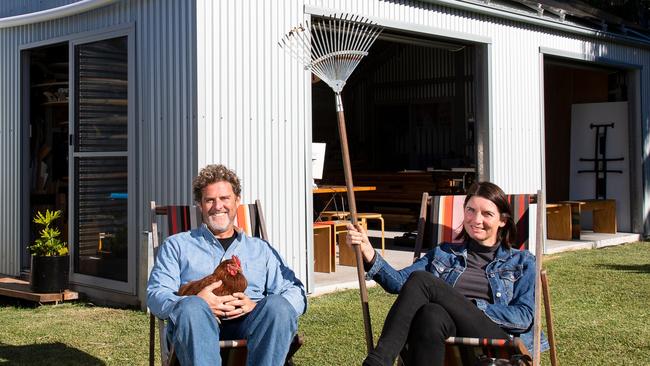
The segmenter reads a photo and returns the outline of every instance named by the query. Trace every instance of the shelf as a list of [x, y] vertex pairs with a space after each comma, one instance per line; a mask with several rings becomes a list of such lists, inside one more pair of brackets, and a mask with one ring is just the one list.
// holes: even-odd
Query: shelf
[[36, 84], [31, 85], [32, 88], [44, 87], [55, 86], [68, 86], [68, 82], [67, 82], [61, 81], [63, 82], [52, 82]]
[[45, 102], [40, 105], [42, 106], [63, 106], [63, 105], [67, 106], [69, 102], [69, 101], [65, 100], [67, 101], [63, 101]]
[[124, 106], [128, 105], [128, 100], [126, 99], [99, 99], [83, 98], [85, 99], [80, 99], [79, 103], [85, 105], [105, 105]]
[[121, 85], [125, 86], [128, 85], [128, 80], [109, 78], [100, 78], [84, 77], [80, 79], [80, 83], [82, 84], [87, 83], [91, 84], [93, 83], [97, 83], [113, 85]]

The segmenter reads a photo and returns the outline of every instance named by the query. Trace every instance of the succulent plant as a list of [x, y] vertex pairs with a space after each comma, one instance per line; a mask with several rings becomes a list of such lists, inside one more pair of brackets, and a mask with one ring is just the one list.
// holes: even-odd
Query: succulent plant
[[41, 211], [38, 211], [33, 220], [34, 223], [42, 225], [43, 227], [40, 232], [40, 238], [37, 238], [32, 244], [28, 246], [28, 250], [31, 255], [38, 256], [62, 256], [68, 254], [68, 247], [67, 242], [62, 241], [59, 237], [61, 233], [58, 228], [51, 226], [54, 220], [55, 220], [62, 216], [62, 210], [52, 211], [47, 209], [44, 215]]

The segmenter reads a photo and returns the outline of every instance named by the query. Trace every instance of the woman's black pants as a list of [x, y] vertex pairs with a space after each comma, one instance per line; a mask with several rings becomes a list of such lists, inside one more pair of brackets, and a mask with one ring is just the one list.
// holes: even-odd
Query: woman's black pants
[[385, 321], [382, 333], [374, 350], [370, 352], [363, 365], [391, 365], [404, 346], [408, 341], [408, 348], [404, 360], [407, 366], [424, 365], [442, 365], [444, 359], [445, 339], [451, 336], [497, 338], [507, 338], [508, 334], [492, 321], [470, 301], [442, 280], [425, 271], [417, 271], [412, 274], [402, 288]]

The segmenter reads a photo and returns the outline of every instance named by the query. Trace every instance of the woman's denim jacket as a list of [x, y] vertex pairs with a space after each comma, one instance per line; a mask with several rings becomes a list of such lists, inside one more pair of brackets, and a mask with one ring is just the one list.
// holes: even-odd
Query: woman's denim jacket
[[[487, 265], [486, 272], [492, 295], [493, 304], [481, 299], [475, 300], [477, 307], [483, 311], [490, 319], [511, 335], [520, 337], [532, 355], [533, 349], [533, 334], [535, 271], [535, 257], [528, 251], [510, 249], [500, 246], [496, 254], [495, 260]], [[459, 244], [444, 243], [432, 250], [411, 265], [399, 271], [390, 266], [377, 252], [374, 263], [367, 273], [367, 279], [372, 279], [379, 283], [387, 292], [397, 294], [412, 272], [416, 271], [425, 270], [442, 279], [453, 287], [466, 268], [467, 250], [467, 243]], [[542, 335], [541, 351], [549, 348], [546, 338]]]

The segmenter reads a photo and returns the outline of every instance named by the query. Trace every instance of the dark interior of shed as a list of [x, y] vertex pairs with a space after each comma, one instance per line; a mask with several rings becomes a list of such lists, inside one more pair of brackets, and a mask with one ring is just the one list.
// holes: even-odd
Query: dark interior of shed
[[[68, 79], [69, 72], [68, 63], [68, 43], [62, 43], [25, 51], [28, 59], [29, 95], [29, 124], [28, 128], [29, 138], [29, 179], [30, 219], [38, 211], [53, 210], [62, 210], [65, 216], [59, 221], [63, 228], [62, 237], [67, 241], [68, 189], [69, 180], [68, 171]], [[39, 226], [27, 219], [31, 224], [29, 242], [33, 241], [38, 236]]]
[[[476, 140], [477, 79], [476, 50], [473, 45], [394, 32], [388, 32], [379, 38], [348, 80], [342, 93], [344, 105], [352, 169], [355, 186], [374, 186], [376, 191], [356, 193], [359, 212], [379, 212], [384, 216], [388, 230], [410, 231], [415, 229], [422, 193], [439, 194], [462, 194], [475, 178], [477, 169]], [[316, 79], [312, 85], [312, 120], [313, 142], [326, 142], [326, 154], [322, 180], [315, 182], [320, 185], [344, 183], [333, 91], [323, 82]], [[318, 211], [326, 198], [315, 195], [314, 208]]]
[[546, 57], [544, 64], [544, 105], [545, 127], [546, 191], [547, 202], [555, 202], [569, 200], [570, 182], [571, 115], [572, 104], [613, 102], [628, 101], [627, 90], [626, 72], [623, 70], [579, 62], [571, 62], [558, 58]]

